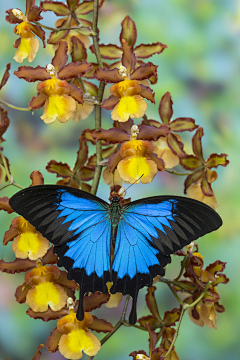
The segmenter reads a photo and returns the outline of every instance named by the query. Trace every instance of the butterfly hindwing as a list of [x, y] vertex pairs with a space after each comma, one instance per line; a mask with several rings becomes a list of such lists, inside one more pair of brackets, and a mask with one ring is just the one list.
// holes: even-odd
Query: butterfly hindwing
[[164, 267], [171, 262], [170, 255], [201, 236], [214, 230], [221, 226], [222, 222], [220, 216], [212, 209], [208, 206], [198, 201], [183, 197], [158, 196], [139, 200], [127, 204], [122, 207], [121, 216], [118, 227], [112, 268], [113, 272], [113, 286], [110, 291], [113, 293], [120, 291], [124, 294], [130, 294], [134, 301], [130, 319], [131, 324], [136, 320], [136, 316], [135, 312], [137, 295], [139, 290], [143, 287], [152, 285], [153, 278], [157, 275], [163, 276], [165, 272]]
[[[11, 198], [10, 204], [13, 209], [25, 218], [45, 237], [54, 244], [54, 252], [60, 257], [59, 266], [64, 266], [68, 271], [68, 278], [76, 280], [80, 287], [81, 298], [87, 292], [93, 292], [100, 291], [104, 293], [108, 292], [106, 284], [110, 279], [110, 250], [111, 224], [109, 218], [109, 205], [102, 200], [90, 194], [76, 189], [53, 185], [48, 185], [44, 186], [37, 186], [29, 188], [18, 193]], [[78, 310], [82, 313], [82, 303]], [[78, 313], [81, 319], [83, 314]]]

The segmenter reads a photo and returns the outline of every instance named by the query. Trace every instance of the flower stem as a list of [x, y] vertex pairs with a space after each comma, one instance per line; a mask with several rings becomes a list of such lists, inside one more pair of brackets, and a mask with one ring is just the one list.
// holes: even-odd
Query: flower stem
[[178, 281], [181, 277], [183, 273], [185, 266], [187, 259], [188, 261], [188, 256], [185, 256], [183, 260], [179, 274], [174, 280], [174, 281]]
[[179, 331], [182, 319], [184, 314], [186, 310], [194, 306], [203, 298], [207, 291], [211, 283], [212, 282], [208, 282], [200, 296], [192, 303], [190, 304], [182, 303], [182, 307], [180, 316], [177, 328], [175, 333], [171, 344], [167, 352], [164, 356], [165, 359], [168, 355], [169, 355], [173, 348], [175, 342], [179, 334]]
[[[98, 18], [99, 2], [98, 0], [94, 0], [93, 11], [93, 32], [97, 35], [92, 35], [94, 48], [98, 64], [98, 65], [102, 67], [103, 65], [100, 52], [98, 41], [97, 30]], [[96, 131], [100, 130], [101, 126], [101, 107], [100, 103], [102, 102], [103, 95], [105, 87], [105, 83], [100, 81], [97, 97], [98, 104], [95, 105], [95, 131]], [[102, 166], [100, 165], [96, 165], [93, 181], [91, 191], [91, 193], [95, 195], [96, 194], [100, 179], [102, 170]], [[100, 140], [96, 144], [96, 164], [100, 163], [102, 159], [102, 145]]]
[[[94, 34], [91, 29], [92, 28], [85, 27], [80, 25], [79, 21], [76, 22], [79, 23], [80, 26], [74, 27], [70, 27], [54, 28], [50, 27], [42, 24], [38, 22], [32, 22], [35, 24], [47, 30], [50, 30], [56, 32], [71, 30], [80, 30], [82, 28], [89, 29], [90, 33], [91, 36], [93, 34]], [[92, 31], [92, 34], [91, 33]]]
[[29, 108], [26, 108], [18, 107], [7, 102], [1, 99], [0, 98], [0, 103], [1, 103], [9, 107], [10, 108], [21, 111], [34, 111], [28, 107]]
[[202, 166], [198, 167], [192, 171], [188, 173], [182, 173], [169, 169], [164, 168], [166, 169], [164, 170], [172, 174], [182, 176], [188, 176], [193, 174], [199, 170], [203, 169], [204, 167], [204, 165], [200, 165]]

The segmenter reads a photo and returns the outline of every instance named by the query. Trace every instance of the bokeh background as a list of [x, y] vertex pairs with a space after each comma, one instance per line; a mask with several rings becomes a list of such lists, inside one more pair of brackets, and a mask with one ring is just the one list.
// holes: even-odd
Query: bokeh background
[[[213, 187], [219, 206], [217, 210], [223, 219], [223, 226], [215, 233], [206, 236], [198, 242], [206, 265], [218, 259], [227, 262], [226, 273], [231, 281], [226, 285], [219, 285], [220, 302], [227, 310], [217, 318], [217, 330], [205, 327], [201, 328], [193, 324], [185, 313], [176, 345], [176, 350], [181, 360], [224, 360], [228, 359], [235, 360], [240, 358], [239, 334], [240, 330], [240, 304], [239, 268], [240, 240], [239, 233], [240, 223], [239, 162], [240, 146], [239, 92], [240, 76], [240, 0], [167, 0], [106, 0], [99, 17], [100, 38], [102, 43], [119, 43], [120, 23], [127, 14], [136, 22], [138, 33], [137, 45], [143, 43], [161, 42], [169, 46], [162, 54], [149, 58], [153, 63], [158, 65], [158, 83], [154, 86], [156, 106], [149, 104], [147, 111], [148, 117], [158, 119], [157, 107], [162, 95], [167, 91], [171, 93], [174, 104], [174, 117], [191, 117], [196, 119], [196, 123], [204, 128], [203, 148], [205, 158], [216, 152], [229, 154], [230, 165], [226, 168], [219, 167], [217, 171], [219, 176]], [[10, 127], [5, 135], [4, 154], [9, 158], [14, 179], [23, 186], [30, 186], [29, 174], [34, 170], [42, 171], [46, 183], [56, 183], [56, 177], [46, 171], [45, 166], [52, 159], [73, 165], [78, 147], [78, 138], [85, 127], [94, 128], [94, 114], [86, 120], [76, 123], [71, 120], [66, 124], [55, 123], [51, 125], [45, 125], [40, 118], [42, 110], [37, 111], [33, 114], [9, 109]], [[45, 343], [56, 322], [45, 323], [40, 320], [34, 320], [26, 315], [27, 305], [16, 303], [14, 295], [16, 287], [23, 282], [24, 274], [11, 275], [0, 273], [0, 360], [30, 360], [37, 349], [38, 344]], [[25, 0], [9, 0], [0, 2], [0, 41], [1, 45], [0, 68], [0, 76], [4, 73], [6, 63], [12, 62], [11, 77], [1, 93], [1, 98], [8, 102], [21, 107], [27, 107], [29, 101], [36, 93], [36, 83], [28, 83], [17, 78], [12, 72], [20, 66], [12, 59], [15, 52], [13, 44], [16, 39], [12, 25], [5, 21], [5, 11], [10, 8], [18, 8], [25, 11]], [[122, 327], [102, 348], [96, 359], [127, 359], [131, 351], [144, 349], [148, 352], [148, 343], [146, 333], [136, 329]], [[134, 199], [139, 198], [139, 194], [146, 196], [161, 194], [183, 195], [183, 178], [164, 173], [156, 176], [152, 184], [132, 186], [127, 195]], [[158, 284], [157, 301], [161, 314], [179, 305], [165, 284]], [[44, 50], [41, 45], [35, 61], [30, 66], [44, 66], [51, 61], [53, 53], [50, 45]], [[118, 309], [107, 309], [103, 307], [95, 313], [100, 317], [104, 317], [115, 324], [118, 320], [123, 306], [123, 300]], [[14, 215], [7, 215], [2, 211], [0, 215], [0, 238], [8, 228]], [[7, 261], [14, 261], [14, 256], [10, 242], [5, 248], [0, 242], [0, 257]], [[172, 264], [168, 266], [166, 274], [168, 278], [175, 277], [179, 269], [179, 258], [173, 256]], [[144, 300], [145, 290], [141, 290], [139, 298], [138, 316], [148, 313]], [[97, 195], [107, 200], [109, 194], [109, 187], [101, 181]], [[48, 12], [43, 14], [42, 24], [54, 26], [56, 17]], [[50, 354], [44, 348], [42, 360], [59, 360], [63, 359], [60, 353]], [[103, 111], [103, 128], [109, 128], [112, 124], [109, 112]], [[18, 189], [13, 187], [8, 187], [1, 192], [0, 196], [12, 196]], [[184, 135], [187, 151], [191, 151], [191, 133]], [[29, 65], [26, 59], [22, 65]], [[95, 60], [92, 55], [87, 60]], [[106, 96], [110, 93], [107, 87]]]

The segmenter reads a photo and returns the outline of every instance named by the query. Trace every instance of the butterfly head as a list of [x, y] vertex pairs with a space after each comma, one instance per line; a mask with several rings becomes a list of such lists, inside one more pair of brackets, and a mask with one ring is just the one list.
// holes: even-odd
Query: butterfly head
[[118, 204], [119, 203], [121, 199], [119, 197], [115, 196], [110, 199], [112, 205], [113, 204]]

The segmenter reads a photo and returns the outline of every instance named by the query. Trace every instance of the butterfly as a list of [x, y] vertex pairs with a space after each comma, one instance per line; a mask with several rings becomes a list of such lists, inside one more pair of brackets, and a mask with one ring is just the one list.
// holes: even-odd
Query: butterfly
[[113, 197], [110, 204], [96, 196], [74, 188], [55, 185], [41, 185], [27, 188], [15, 194], [9, 202], [12, 209], [29, 221], [41, 234], [54, 244], [54, 251], [59, 257], [58, 266], [64, 266], [68, 272], [68, 279], [74, 279], [79, 285], [79, 304], [77, 312], [78, 321], [84, 318], [83, 298], [85, 293], [99, 291], [105, 294], [108, 292], [107, 283], [112, 281], [111, 293], [121, 292], [123, 295], [128, 294], [132, 297], [132, 307], [129, 319], [130, 324], [134, 324], [137, 319], [136, 310], [138, 291], [145, 286], [152, 286], [153, 278], [158, 275], [164, 276], [165, 272], [164, 268], [171, 260], [170, 255], [196, 239], [219, 228], [223, 223], [217, 212], [202, 202], [188, 198], [177, 196], [157, 196], [145, 198], [125, 204], [121, 208], [119, 197]]

